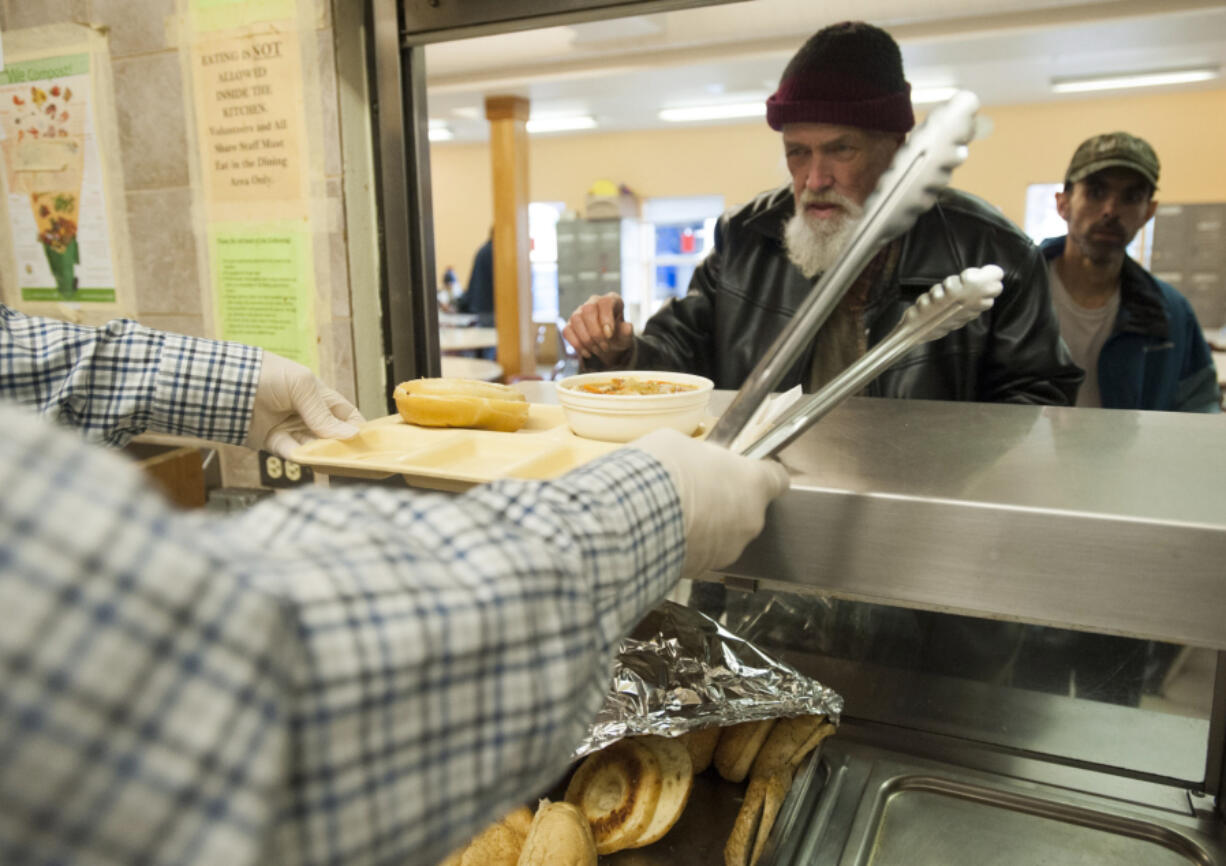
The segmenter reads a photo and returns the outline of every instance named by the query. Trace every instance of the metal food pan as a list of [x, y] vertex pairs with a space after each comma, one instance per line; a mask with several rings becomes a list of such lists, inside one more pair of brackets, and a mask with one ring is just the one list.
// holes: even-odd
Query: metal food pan
[[1122, 863], [1149, 866], [1205, 866], [1226, 863], [1221, 840], [1189, 826], [1195, 820], [1104, 798], [1053, 789], [1021, 780], [973, 771], [837, 742], [825, 752], [826, 781], [791, 856], [777, 862], [806, 866], [958, 866], [965, 864], [1007, 866], [1054, 864], [1061, 866], [1117, 866]]
[[935, 776], [907, 775], [893, 778], [879, 788], [874, 799], [870, 844], [857, 862], [877, 866], [930, 863], [990, 863], [1008, 866], [1039, 863], [1066, 864], [1149, 864], [1153, 866], [1211, 865], [1208, 854], [1197, 844], [1170, 829], [1151, 822]]

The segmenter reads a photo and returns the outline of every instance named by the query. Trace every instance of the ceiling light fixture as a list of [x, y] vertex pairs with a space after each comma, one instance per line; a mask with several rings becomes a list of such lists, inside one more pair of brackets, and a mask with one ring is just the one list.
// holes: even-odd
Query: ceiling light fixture
[[1217, 66], [1153, 71], [1116, 75], [1073, 78], [1054, 78], [1051, 82], [1052, 91], [1058, 93], [1083, 92], [1188, 83], [1208, 80], [1218, 77], [1220, 71]]
[[445, 121], [438, 119], [428, 119], [428, 140], [432, 142], [441, 141], [448, 141], [454, 139], [454, 132], [446, 125]]
[[951, 86], [921, 86], [912, 88], [911, 95], [912, 104], [920, 105], [944, 102], [952, 98], [959, 88]]
[[668, 122], [682, 122], [759, 117], [765, 114], [766, 108], [764, 100], [754, 102], [717, 104], [661, 109], [658, 114], [660, 120]]
[[597, 124], [594, 118], [589, 115], [570, 115], [568, 116], [547, 116], [530, 118], [526, 123], [526, 131], [531, 134], [589, 129], [595, 128]]

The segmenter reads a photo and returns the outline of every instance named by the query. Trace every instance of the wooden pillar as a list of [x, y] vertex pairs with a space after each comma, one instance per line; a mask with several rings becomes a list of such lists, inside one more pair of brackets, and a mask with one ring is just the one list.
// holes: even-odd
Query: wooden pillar
[[513, 96], [492, 96], [485, 99], [486, 116], [490, 124], [490, 149], [492, 166], [494, 231], [493, 236], [495, 322], [498, 336], [497, 358], [507, 377], [536, 374], [532, 312], [529, 221], [528, 139], [526, 125], [529, 114], [529, 100]]

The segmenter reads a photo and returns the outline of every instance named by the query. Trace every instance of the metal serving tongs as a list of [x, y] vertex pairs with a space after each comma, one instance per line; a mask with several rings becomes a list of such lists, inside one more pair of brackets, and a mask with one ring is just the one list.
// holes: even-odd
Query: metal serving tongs
[[964, 326], [991, 308], [1002, 287], [1003, 272], [996, 264], [980, 268], [971, 268], [936, 285], [919, 297], [889, 334], [872, 349], [817, 392], [802, 399], [791, 407], [767, 432], [743, 450], [745, 457], [763, 458], [775, 455], [846, 398], [859, 391], [914, 346], [942, 337]]
[[967, 145], [974, 134], [974, 117], [980, 102], [970, 91], [959, 91], [950, 100], [934, 109], [898, 151], [865, 204], [865, 213], [852, 239], [831, 268], [822, 275], [802, 305], [751, 373], [706, 440], [728, 448], [811, 342], [813, 338], [871, 258], [889, 241], [907, 231], [920, 214], [932, 206], [937, 193], [947, 185], [952, 171], [966, 159]]

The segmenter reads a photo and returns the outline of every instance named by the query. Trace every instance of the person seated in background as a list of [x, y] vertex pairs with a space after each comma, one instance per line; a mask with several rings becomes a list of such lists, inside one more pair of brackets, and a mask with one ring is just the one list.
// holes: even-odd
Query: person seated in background
[[1041, 248], [1046, 258], [1060, 330], [1076, 364], [1087, 374], [1075, 405], [1100, 408], [1208, 412], [1220, 412], [1220, 394], [1211, 351], [1190, 304], [1178, 291], [1143, 268], [1127, 254], [1126, 248], [1155, 212], [1160, 162], [1149, 142], [1123, 131], [1092, 136], [1077, 148], [1066, 171], [1064, 191], [1056, 193], [1057, 211], [1068, 224], [1068, 235], [1043, 241]]
[[[792, 183], [764, 193], [719, 219], [713, 251], [695, 272], [685, 297], [671, 302], [649, 320], [640, 336], [623, 317], [623, 303], [615, 293], [592, 298], [571, 315], [563, 335], [582, 357], [584, 369], [672, 369], [709, 376], [722, 389], [738, 389], [808, 295], [817, 277], [832, 266], [854, 233], [866, 201], [915, 122], [898, 46], [886, 31], [862, 22], [845, 22], [822, 29], [806, 42], [785, 68], [777, 91], [767, 100], [767, 123], [780, 133]], [[997, 264], [1005, 270], [1004, 290], [990, 311], [960, 330], [914, 349], [866, 387], [871, 396], [1071, 405], [1081, 376], [1061, 345], [1042, 258], [1027, 236], [991, 206], [967, 194], [947, 188], [906, 234], [889, 243], [866, 267], [814, 339], [812, 347], [782, 379], [781, 390], [800, 384], [812, 392], [839, 373], [885, 336], [919, 295], [967, 267]]]
[[[477, 327], [495, 327], [493, 251], [492, 247], [493, 229], [491, 228], [489, 237], [482, 245], [475, 254], [468, 284], [464, 293], [456, 298], [454, 306], [456, 312], [476, 315]], [[473, 356], [488, 360], [497, 360], [497, 347], [491, 346], [470, 351]]]
[[440, 312], [452, 313], [456, 312], [454, 304], [457, 297], [458, 280], [454, 268], [449, 265], [444, 270], [441, 285], [437, 295], [437, 299]]
[[497, 481], [455, 498], [384, 487], [298, 488], [234, 515], [176, 511], [154, 491], [135, 465], [50, 422], [81, 428], [95, 441], [118, 444], [143, 429], [255, 444], [292, 415], [304, 423], [320, 408], [333, 418], [318, 433], [344, 435], [359, 419], [303, 378], [254, 347], [158, 332], [121, 320], [94, 330], [0, 309], [0, 426], [0, 594], [7, 618], [0, 632], [0, 845], [6, 863], [261, 863], [387, 863], [436, 863], [495, 818], [556, 782], [602, 703], [617, 643], [679, 580], [730, 561], [762, 527], [767, 503], [788, 486], [786, 470], [663, 430], [551, 482]]
[[490, 236], [479, 248], [475, 254], [466, 291], [455, 299], [455, 312], [474, 314], [477, 316], [477, 325], [483, 327], [491, 327], [495, 325], [494, 312], [494, 280], [492, 247], [493, 233], [491, 228]]

